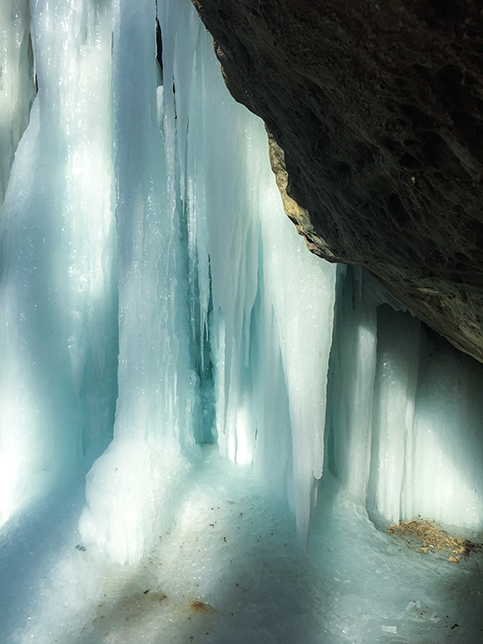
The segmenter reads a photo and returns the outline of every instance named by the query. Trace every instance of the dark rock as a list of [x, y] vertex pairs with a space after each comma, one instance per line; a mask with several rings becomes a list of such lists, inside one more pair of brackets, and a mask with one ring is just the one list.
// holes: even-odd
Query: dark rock
[[328, 260], [362, 265], [380, 279], [384, 285], [423, 319], [461, 349], [483, 362], [483, 65], [483, 9], [477, 0], [286, 0], [193, 0], [214, 41], [225, 79], [232, 95], [264, 120], [273, 138], [271, 155], [288, 214], [308, 240], [309, 249]]

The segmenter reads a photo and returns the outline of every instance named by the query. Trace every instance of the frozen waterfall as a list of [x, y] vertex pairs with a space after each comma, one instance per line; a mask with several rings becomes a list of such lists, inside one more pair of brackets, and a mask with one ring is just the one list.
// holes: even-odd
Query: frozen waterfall
[[[0, 55], [0, 413], [0, 642], [7, 644], [97, 643], [352, 644], [481, 641], [483, 600], [478, 546], [483, 530], [483, 405], [479, 389], [483, 368], [432, 333], [359, 268], [332, 266], [311, 255], [285, 215], [269, 164], [266, 134], [262, 122], [229, 97], [210, 40], [188, 0], [4, 0], [0, 12], [2, 42]], [[447, 546], [423, 545], [391, 525], [415, 519], [434, 522], [470, 546], [455, 558]]]

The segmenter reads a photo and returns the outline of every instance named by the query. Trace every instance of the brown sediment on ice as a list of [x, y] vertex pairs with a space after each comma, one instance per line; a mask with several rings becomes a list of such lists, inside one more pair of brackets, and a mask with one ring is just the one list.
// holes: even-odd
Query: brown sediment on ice
[[387, 532], [398, 535], [406, 538], [407, 545], [418, 552], [425, 553], [437, 551], [450, 553], [448, 559], [449, 562], [458, 563], [462, 557], [467, 557], [470, 553], [481, 549], [481, 545], [463, 537], [452, 535], [441, 527], [438, 523], [424, 519], [418, 518], [398, 524], [391, 525]]

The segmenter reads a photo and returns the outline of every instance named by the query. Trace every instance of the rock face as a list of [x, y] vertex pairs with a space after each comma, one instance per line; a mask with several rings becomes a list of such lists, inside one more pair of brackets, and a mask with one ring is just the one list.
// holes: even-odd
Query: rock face
[[215, 39], [215, 49], [231, 94], [264, 120], [270, 133], [272, 163], [288, 214], [306, 238], [311, 251], [327, 260], [362, 265], [380, 279], [390, 291], [457, 347], [483, 362], [483, 11], [478, 0], [239, 0], [193, 0], [203, 21]]

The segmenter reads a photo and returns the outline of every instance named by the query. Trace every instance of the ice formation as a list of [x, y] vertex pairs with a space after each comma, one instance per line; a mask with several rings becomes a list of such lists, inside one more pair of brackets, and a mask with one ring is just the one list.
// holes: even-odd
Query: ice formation
[[[432, 334], [360, 270], [330, 266], [310, 254], [284, 214], [270, 168], [264, 124], [232, 100], [223, 84], [210, 39], [189, 0], [6, 0], [0, 9], [3, 43], [0, 80], [2, 181], [6, 188], [1, 214], [0, 335], [0, 571], [5, 582], [0, 592], [0, 634], [4, 643], [187, 642], [368, 643], [413, 642], [421, 636], [449, 643], [456, 627], [468, 643], [479, 642], [479, 561], [473, 557], [456, 568], [440, 557], [427, 558], [406, 549], [382, 530], [391, 523], [419, 516], [477, 535], [483, 527], [481, 367]], [[461, 600], [461, 587], [472, 596], [468, 603]]]

